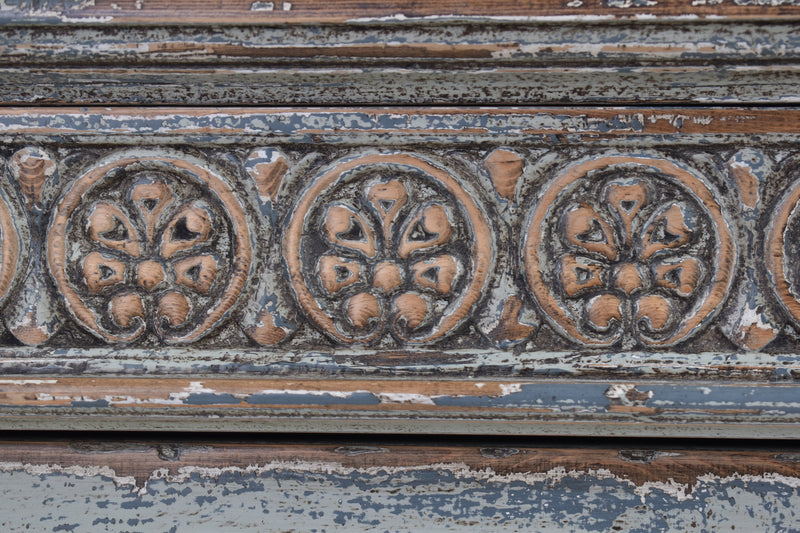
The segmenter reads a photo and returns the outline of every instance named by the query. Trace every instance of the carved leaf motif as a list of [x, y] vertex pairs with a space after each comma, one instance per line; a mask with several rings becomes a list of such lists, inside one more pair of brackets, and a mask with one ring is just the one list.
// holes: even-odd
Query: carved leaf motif
[[609, 330], [613, 324], [618, 324], [622, 322], [622, 311], [621, 307], [622, 303], [618, 296], [611, 294], [601, 294], [590, 299], [587, 303], [587, 316], [588, 320], [593, 327], [599, 331], [604, 332]]
[[14, 153], [9, 162], [11, 173], [16, 179], [26, 197], [26, 203], [29, 210], [36, 205], [42, 206], [43, 198], [43, 193], [46, 182], [56, 174], [56, 164], [46, 152], [36, 147], [26, 147]]
[[331, 255], [327, 255], [321, 257], [318, 263], [318, 272], [323, 286], [329, 294], [334, 294], [345, 288], [362, 281], [362, 265], [358, 262], [353, 260]]
[[430, 204], [422, 209], [418, 214], [411, 219], [401, 238], [397, 253], [401, 258], [406, 259], [415, 251], [433, 249], [449, 241], [453, 231], [449, 216], [445, 208], [439, 204]]
[[217, 278], [219, 266], [217, 261], [212, 255], [200, 255], [182, 259], [175, 262], [174, 266], [176, 277], [175, 281], [179, 284], [203, 294], [208, 294]]
[[186, 251], [206, 243], [212, 234], [211, 216], [209, 212], [195, 203], [181, 208], [171, 219], [164, 232], [160, 249], [161, 256], [167, 259], [179, 252]]
[[413, 280], [416, 285], [422, 288], [432, 289], [441, 294], [448, 294], [453, 288], [454, 284], [459, 272], [459, 265], [457, 259], [450, 255], [443, 255], [415, 263], [411, 266], [413, 273]]
[[112, 257], [108, 257], [99, 252], [94, 251], [87, 255], [83, 261], [82, 270], [84, 279], [88, 288], [91, 293], [96, 294], [103, 290], [104, 288], [125, 282], [126, 263]]
[[263, 202], [271, 201], [277, 194], [283, 179], [290, 167], [289, 161], [285, 155], [274, 149], [267, 148], [255, 150], [250, 154], [245, 162], [245, 168], [247, 172], [256, 184], [260, 199]]
[[642, 258], [646, 260], [656, 253], [662, 250], [679, 248], [689, 242], [691, 233], [686, 223], [684, 210], [676, 204], [672, 204], [661, 209], [650, 222], [644, 231], [642, 241]]
[[183, 324], [187, 320], [191, 307], [189, 300], [181, 293], [174, 291], [170, 291], [163, 295], [158, 302], [157, 315], [168, 322], [173, 327], [177, 327]]
[[523, 172], [525, 163], [523, 158], [519, 154], [505, 149], [496, 149], [485, 160], [484, 165], [489, 173], [493, 184], [498, 194], [503, 198], [509, 201], [513, 201], [515, 197], [517, 183]]
[[395, 321], [400, 323], [411, 329], [418, 328], [425, 320], [428, 316], [429, 312], [428, 302], [423, 297], [418, 294], [412, 293], [404, 293], [395, 297], [394, 301], [395, 317]]
[[109, 303], [109, 310], [113, 320], [116, 324], [123, 328], [129, 328], [131, 325], [137, 319], [142, 329], [145, 315], [143, 302], [139, 294], [127, 292], [113, 296]]
[[363, 292], [355, 295], [348, 300], [345, 305], [346, 314], [350, 321], [356, 328], [363, 329], [379, 321], [381, 314], [381, 305], [378, 299], [370, 293]]
[[617, 246], [612, 228], [594, 208], [587, 204], [583, 204], [566, 212], [563, 219], [563, 233], [569, 243], [592, 253], [600, 254], [609, 260], [613, 261], [617, 259]]
[[633, 241], [632, 237], [633, 233], [633, 224], [634, 220], [643, 207], [649, 201], [647, 188], [641, 180], [633, 180], [631, 181], [614, 181], [607, 186], [605, 192], [605, 197], [607, 201], [613, 209], [612, 212], [619, 217], [622, 224], [623, 242], [619, 244], [622, 246], [630, 245]]
[[674, 290], [676, 294], [685, 297], [691, 296], [698, 289], [703, 277], [703, 270], [700, 261], [693, 257], [689, 257], [675, 262], [663, 262], [655, 264], [653, 268], [655, 276], [655, 281], [656, 285], [669, 289]]
[[154, 243], [154, 237], [155, 231], [158, 225], [160, 215], [171, 205], [174, 199], [174, 195], [170, 187], [160, 180], [153, 181], [145, 181], [134, 186], [131, 192], [131, 199], [137, 207], [145, 223], [147, 241], [151, 247]]
[[568, 254], [562, 258], [560, 271], [561, 281], [565, 292], [568, 296], [573, 297], [585, 291], [603, 286], [602, 275], [605, 265], [597, 261], [572, 254]]
[[329, 207], [324, 219], [324, 232], [327, 239], [331, 244], [361, 253], [370, 259], [375, 257], [377, 251], [374, 232], [370, 225], [364, 217], [351, 208], [343, 205], [334, 205]]
[[99, 202], [93, 208], [88, 218], [87, 231], [89, 238], [110, 249], [123, 251], [132, 257], [139, 257], [141, 252], [137, 232], [127, 216], [117, 207], [107, 202]]
[[394, 224], [400, 211], [408, 203], [408, 193], [402, 182], [395, 180], [378, 183], [370, 187], [367, 192], [367, 200], [378, 214], [381, 219], [385, 246], [391, 246], [391, 237]]
[[660, 331], [664, 329], [669, 325], [671, 316], [673, 315], [672, 305], [669, 300], [658, 294], [649, 294], [640, 298], [636, 303], [636, 313], [635, 318], [637, 322], [645, 321], [652, 331]]

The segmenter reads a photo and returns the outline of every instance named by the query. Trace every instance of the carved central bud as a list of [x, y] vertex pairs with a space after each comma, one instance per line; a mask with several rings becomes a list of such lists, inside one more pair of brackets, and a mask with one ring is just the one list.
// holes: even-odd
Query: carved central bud
[[401, 286], [403, 282], [401, 269], [396, 263], [390, 262], [381, 262], [375, 266], [373, 285], [377, 288], [388, 294]]
[[625, 292], [626, 295], [630, 295], [644, 286], [642, 276], [638, 268], [633, 263], [624, 263], [624, 264], [617, 266], [614, 273], [614, 282], [615, 286]]
[[162, 266], [159, 262], [152, 260], [146, 260], [139, 264], [137, 268], [137, 283], [143, 288], [148, 291], [152, 291], [157, 286], [165, 280], [165, 273]]

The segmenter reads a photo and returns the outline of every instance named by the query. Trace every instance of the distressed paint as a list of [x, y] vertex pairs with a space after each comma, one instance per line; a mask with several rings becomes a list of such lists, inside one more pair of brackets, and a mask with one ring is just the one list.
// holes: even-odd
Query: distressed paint
[[182, 531], [186, 528], [327, 531], [468, 531], [540, 529], [551, 531], [706, 531], [712, 528], [777, 531], [795, 522], [800, 472], [793, 453], [741, 452], [721, 450], [493, 447], [437, 447], [382, 445], [223, 445], [210, 443], [90, 442], [0, 443], [0, 517], [7, 531], [30, 527], [69, 531], [90, 528], [135, 531]]
[[741, 139], [757, 134], [767, 143], [783, 143], [797, 135], [798, 112], [792, 108], [751, 110], [702, 108], [587, 109], [549, 108], [504, 109], [500, 108], [462, 109], [449, 107], [424, 109], [394, 108], [318, 110], [312, 109], [229, 108], [222, 112], [216, 108], [180, 109], [118, 107], [114, 108], [33, 108], [4, 108], [0, 114], [0, 142], [9, 143], [27, 139], [40, 142], [59, 140], [87, 143], [93, 140], [121, 144], [143, 137], [170, 145], [191, 141], [206, 145], [213, 143], [223, 145], [257, 137], [296, 143], [309, 143], [317, 139], [328, 143], [346, 145], [365, 143], [386, 145], [427, 142], [450, 146], [501, 139], [517, 143], [524, 141], [551, 146], [576, 143], [601, 144], [646, 142], [649, 147], [659, 141], [669, 145], [700, 144]]
[[[800, 406], [795, 385], [702, 381], [681, 383], [647, 380], [636, 381], [518, 380], [421, 380], [408, 377], [403, 379], [279, 378], [223, 378], [213, 375], [202, 379], [172, 378], [63, 377], [45, 380], [11, 379], [0, 382], [0, 423], [6, 428], [55, 428], [72, 429], [100, 427], [109, 420], [116, 429], [174, 430], [179, 428], [216, 431], [244, 427], [254, 430], [313, 432], [372, 431], [380, 427], [440, 434], [463, 433], [674, 436], [703, 435], [799, 439]], [[754, 423], [760, 427], [753, 435]]]
[[331, 23], [336, 22], [391, 22], [400, 24], [415, 20], [438, 21], [480, 19], [507, 21], [530, 20], [558, 21], [581, 19], [590, 21], [675, 19], [679, 20], [756, 18], [797, 18], [797, 0], [606, 0], [597, 3], [556, 0], [494, 1], [489, 4], [475, 0], [465, 2], [452, 0], [424, 3], [401, 0], [390, 2], [344, 0], [334, 7], [321, 0], [294, 2], [278, 1], [226, 0], [211, 6], [197, 0], [183, 0], [176, 2], [133, 0], [47, 0], [35, 3], [23, 0], [4, 0], [0, 7], [0, 14], [8, 23], [22, 22], [124, 24], [153, 22], [170, 23], [182, 22], [267, 24], [301, 22]]
[[[696, 105], [724, 104], [730, 106], [755, 104], [790, 105], [799, 102], [798, 83], [800, 71], [797, 65], [777, 63], [768, 65], [690, 66], [659, 65], [655, 66], [595, 67], [587, 66], [532, 67], [512, 66], [445, 69], [385, 67], [302, 68], [219, 67], [211, 71], [200, 67], [173, 68], [170, 64], [156, 71], [137, 68], [106, 72], [87, 67], [59, 68], [60, 84], [53, 84], [51, 69], [15, 67], [0, 70], [0, 82], [4, 87], [2, 103], [6, 105], [206, 105], [237, 106], [244, 101], [259, 105], [324, 105], [339, 106], [362, 105], [482, 105], [529, 106], [544, 103], [559, 105], [674, 105], [684, 103]], [[115, 83], [107, 83], [111, 75]]]

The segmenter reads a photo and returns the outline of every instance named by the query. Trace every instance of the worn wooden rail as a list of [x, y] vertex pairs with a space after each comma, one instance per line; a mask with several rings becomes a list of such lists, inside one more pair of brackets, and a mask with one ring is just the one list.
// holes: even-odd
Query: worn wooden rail
[[0, 443], [0, 525], [10, 531], [87, 529], [180, 531], [191, 528], [287, 531], [304, 530], [392, 531], [517, 530], [643, 531], [778, 530], [797, 522], [798, 454], [791, 450], [763, 451], [673, 447], [553, 447], [516, 443], [509, 446], [478, 442], [456, 446], [405, 445], [380, 441], [315, 444], [289, 443], [219, 443], [211, 441], [107, 441], [86, 439], [66, 441], [7, 441]]

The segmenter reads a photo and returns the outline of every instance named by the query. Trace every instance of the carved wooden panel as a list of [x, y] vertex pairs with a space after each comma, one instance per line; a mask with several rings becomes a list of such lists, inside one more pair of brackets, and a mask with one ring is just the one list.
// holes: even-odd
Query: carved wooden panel
[[18, 109], [0, 114], [5, 179], [0, 204], [4, 338], [2, 369], [6, 374], [2, 423], [8, 427], [93, 427], [108, 419], [123, 427], [261, 428], [323, 431], [413, 428], [442, 432], [745, 435], [753, 423], [764, 425], [758, 436], [792, 436], [798, 413], [794, 400], [770, 408], [793, 394], [800, 329], [800, 277], [793, 263], [798, 231], [797, 113], [793, 110], [630, 109], [406, 110], [232, 110], [221, 116], [215, 109]]

